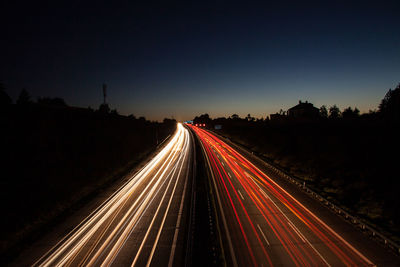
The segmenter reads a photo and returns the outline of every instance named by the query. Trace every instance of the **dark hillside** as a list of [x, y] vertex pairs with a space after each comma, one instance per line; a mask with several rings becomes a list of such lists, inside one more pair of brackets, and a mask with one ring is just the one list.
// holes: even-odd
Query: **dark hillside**
[[143, 118], [139, 119], [132, 117], [121, 116], [115, 113], [103, 113], [87, 109], [35, 104], [9, 105], [6, 109], [2, 109], [1, 120], [1, 132], [2, 176], [1, 180], [2, 194], [2, 213], [1, 252], [16, 244], [40, 226], [45, 224], [82, 199], [93, 193], [98, 188], [110, 181], [121, 176], [156, 148], [158, 142], [163, 140], [175, 130], [176, 122], [167, 120], [163, 123], [149, 122]]

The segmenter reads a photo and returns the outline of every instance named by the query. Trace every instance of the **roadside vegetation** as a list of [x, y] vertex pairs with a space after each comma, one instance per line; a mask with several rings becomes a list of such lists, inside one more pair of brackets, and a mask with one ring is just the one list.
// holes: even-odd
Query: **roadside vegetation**
[[14, 105], [9, 97], [2, 85], [0, 89], [1, 158], [2, 218], [0, 250], [4, 263], [26, 243], [38, 238], [42, 229], [47, 227], [70, 210], [90, 200], [105, 186], [119, 179], [156, 150], [157, 145], [174, 132], [177, 123], [173, 120], [165, 119], [163, 123], [151, 122], [142, 117], [119, 115], [116, 110], [110, 110], [107, 104], [102, 104], [98, 109], [69, 107], [62, 98], [40, 98], [33, 102], [27, 90], [23, 90]]
[[360, 114], [357, 108], [348, 108], [342, 111], [335, 105], [329, 108], [322, 106], [317, 117], [289, 117], [285, 111], [281, 111], [272, 119], [255, 119], [249, 115], [244, 119], [235, 114], [227, 118], [210, 119], [207, 113], [195, 118], [194, 123], [203, 123], [208, 127], [255, 152], [271, 163], [302, 180], [313, 189], [350, 212], [364, 219], [399, 242], [400, 238], [400, 182], [398, 168], [400, 145], [400, 85], [388, 92], [381, 102], [377, 111], [371, 111], [365, 114]]

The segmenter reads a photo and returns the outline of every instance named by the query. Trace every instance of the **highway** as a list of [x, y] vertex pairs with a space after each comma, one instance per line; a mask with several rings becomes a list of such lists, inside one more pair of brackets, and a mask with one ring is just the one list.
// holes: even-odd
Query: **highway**
[[310, 210], [301, 203], [277, 183], [229, 145], [213, 134], [199, 127], [191, 126], [199, 139], [210, 171], [211, 180], [221, 231], [221, 243], [225, 252], [225, 259], [228, 266], [369, 266], [375, 266], [373, 262]]
[[189, 194], [191, 185], [190, 178], [192, 167], [194, 163], [193, 152], [193, 139], [190, 132], [179, 123], [176, 132], [162, 150], [146, 165], [89, 215], [69, 233], [55, 244], [52, 248], [33, 264], [33, 266], [170, 266], [181, 265], [184, 258], [186, 245], [185, 240], [186, 222]]

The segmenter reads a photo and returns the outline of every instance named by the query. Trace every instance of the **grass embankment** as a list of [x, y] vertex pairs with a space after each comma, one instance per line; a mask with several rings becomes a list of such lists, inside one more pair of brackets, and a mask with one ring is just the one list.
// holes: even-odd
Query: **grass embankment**
[[167, 123], [154, 123], [141, 119], [117, 115], [103, 114], [86, 109], [74, 108], [55, 108], [33, 105], [22, 107], [13, 105], [1, 114], [2, 136], [1, 140], [2, 168], [1, 186], [2, 190], [2, 219], [0, 252], [2, 256], [2, 262], [7, 261], [17, 253], [20, 247], [36, 238], [41, 230], [74, 207], [81, 205], [96, 195], [99, 189], [119, 179], [153, 151], [157, 144], [157, 138], [160, 142], [175, 130], [176, 124], [171, 121]]
[[400, 230], [400, 202], [399, 191], [400, 181], [397, 168], [400, 143], [400, 131], [396, 125], [380, 120], [364, 120], [360, 118], [352, 120], [329, 120], [311, 123], [287, 123], [281, 124], [240, 122], [223, 125], [222, 134], [234, 141], [241, 144], [262, 155], [272, 163], [289, 173], [303, 180], [313, 189], [340, 206], [354, 214], [369, 221], [372, 225], [383, 230], [399, 242]]

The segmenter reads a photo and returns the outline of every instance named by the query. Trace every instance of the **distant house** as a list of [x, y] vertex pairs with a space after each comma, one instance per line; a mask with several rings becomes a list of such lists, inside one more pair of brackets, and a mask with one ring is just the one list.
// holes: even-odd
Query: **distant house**
[[299, 104], [289, 109], [287, 113], [288, 117], [298, 119], [314, 119], [319, 117], [319, 109], [313, 106], [313, 104], [306, 101], [305, 102], [299, 101]]
[[282, 122], [286, 121], [287, 117], [287, 116], [283, 114], [276, 113], [274, 114], [270, 114], [270, 118], [271, 122]]

